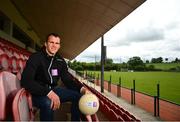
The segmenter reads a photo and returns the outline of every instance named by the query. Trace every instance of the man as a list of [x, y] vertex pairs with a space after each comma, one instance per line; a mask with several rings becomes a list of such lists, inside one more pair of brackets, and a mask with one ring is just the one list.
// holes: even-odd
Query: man
[[[57, 53], [60, 48], [60, 38], [58, 34], [52, 33], [48, 35], [46, 40], [44, 46], [41, 51], [35, 53], [30, 56], [26, 64], [26, 66], [22, 74], [21, 85], [32, 94], [32, 99], [33, 105], [39, 108], [40, 110], [40, 120], [49, 120], [49, 121], [53, 120], [53, 111], [59, 108], [61, 103], [69, 101], [72, 102], [71, 111], [71, 120], [74, 121], [79, 121], [80, 119], [80, 113], [78, 105], [78, 102], [81, 96], [82, 96], [81, 93], [86, 93], [89, 91], [88, 90], [80, 85], [77, 85], [73, 80], [71, 76], [68, 72], [68, 69], [66, 63], [63, 58], [59, 55]], [[57, 87], [57, 83], [61, 78], [61, 80], [67, 88]]]

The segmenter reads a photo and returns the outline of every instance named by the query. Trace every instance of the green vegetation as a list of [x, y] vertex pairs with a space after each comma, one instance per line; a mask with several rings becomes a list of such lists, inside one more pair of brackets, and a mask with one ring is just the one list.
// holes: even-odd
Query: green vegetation
[[[180, 59], [176, 58], [174, 61], [168, 62], [168, 63], [163, 62], [163, 58], [161, 57], [157, 58], [153, 58], [151, 61], [151, 62], [147, 60], [146, 62], [143, 62], [140, 57], [136, 56], [135, 56], [131, 58], [126, 62], [128, 63], [122, 62], [124, 63], [113, 63], [113, 60], [111, 59], [107, 59], [105, 64], [104, 66], [104, 70], [107, 71], [115, 70], [118, 71], [126, 71], [130, 70], [137, 71], [163, 71], [176, 72], [180, 72]], [[73, 69], [77, 71], [89, 70], [98, 71], [96, 70], [101, 70], [101, 63], [99, 62], [93, 62], [89, 63], [83, 62], [78, 62], [75, 60], [72, 62], [68, 62], [69, 66]], [[168, 59], [166, 57], [166, 62], [167, 62]]]
[[[121, 77], [121, 84], [123, 87], [132, 88], [133, 88], [133, 80], [135, 80], [136, 84], [136, 91], [139, 91], [145, 93], [149, 95], [155, 96], [156, 95], [157, 87], [158, 82], [160, 85], [160, 98], [170, 101], [174, 102], [175, 103], [180, 104], [180, 73], [176, 72], [105, 72], [104, 74], [105, 78], [103, 79], [108, 80], [109, 80], [111, 74], [112, 83], [114, 84], [118, 84], [119, 82], [119, 77]], [[100, 72], [89, 71], [88, 74], [90, 75], [94, 75], [94, 73], [97, 78], [98, 74], [100, 78]]]
[[176, 68], [180, 67], [180, 63], [150, 63], [145, 65], [147, 66], [147, 67], [151, 65], [153, 65], [155, 69], [168, 70], [175, 68]]
[[[136, 56], [134, 56], [127, 61], [127, 63], [113, 63], [113, 59], [107, 59], [104, 68], [105, 72], [106, 71], [104, 75], [105, 79], [105, 80], [109, 80], [111, 75], [112, 82], [113, 84], [117, 84], [119, 83], [119, 79], [121, 76], [121, 86], [129, 88], [133, 88], [133, 80], [135, 80], [136, 84], [136, 91], [138, 91], [152, 96], [156, 96], [157, 94], [157, 85], [159, 82], [160, 86], [160, 98], [176, 103], [180, 105], [180, 59], [176, 58], [174, 61], [168, 62], [168, 58], [163, 59], [162, 57], [154, 58], [151, 59], [151, 61], [146, 60], [148, 61], [143, 62], [140, 57]], [[100, 62], [90, 63], [80, 62], [74, 61], [73, 63], [69, 62], [69, 66], [73, 69], [77, 71], [86, 71], [90, 72], [88, 74], [92, 76], [95, 74], [97, 78], [97, 75], [101, 73], [96, 72], [101, 70], [101, 67]]]

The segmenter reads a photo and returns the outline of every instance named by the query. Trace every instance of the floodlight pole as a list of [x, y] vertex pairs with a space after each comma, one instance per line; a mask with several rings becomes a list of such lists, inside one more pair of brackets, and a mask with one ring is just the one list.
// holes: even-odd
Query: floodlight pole
[[104, 90], [104, 59], [105, 61], [104, 57], [105, 58], [104, 54], [105, 56], [104, 51], [104, 37], [102, 34], [101, 41], [101, 91], [103, 94]]

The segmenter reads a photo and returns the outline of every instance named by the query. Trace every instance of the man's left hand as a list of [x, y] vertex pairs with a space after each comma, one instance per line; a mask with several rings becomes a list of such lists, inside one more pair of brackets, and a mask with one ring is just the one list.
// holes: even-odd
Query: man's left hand
[[80, 91], [82, 94], [87, 94], [91, 93], [87, 88], [83, 87], [82, 87]]

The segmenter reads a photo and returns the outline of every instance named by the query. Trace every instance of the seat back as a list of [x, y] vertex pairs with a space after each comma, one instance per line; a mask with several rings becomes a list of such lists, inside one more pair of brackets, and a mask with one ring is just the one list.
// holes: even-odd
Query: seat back
[[18, 66], [19, 73], [20, 71], [22, 73], [25, 66], [26, 61], [20, 58], [17, 60]]
[[3, 54], [1, 55], [0, 56], [0, 64], [2, 68], [2, 70], [10, 71], [10, 65], [9, 58], [7, 54]]
[[5, 53], [3, 49], [2, 50], [2, 46], [0, 46], [0, 55], [4, 54]]
[[34, 116], [32, 110], [32, 99], [30, 93], [29, 93], [23, 88], [19, 90], [16, 95], [13, 101], [13, 104], [12, 109], [13, 113], [14, 121], [32, 121], [34, 120]]
[[19, 68], [18, 59], [14, 56], [13, 55], [10, 59], [10, 68], [12, 73], [16, 74], [18, 72]]
[[20, 88], [20, 83], [16, 76], [17, 75], [15, 75], [11, 73], [6, 71], [2, 71], [1, 73], [0, 71], [0, 120], [5, 120], [7, 116], [7, 113], [10, 113], [12, 105], [11, 106], [12, 102], [12, 101], [15, 95]]

